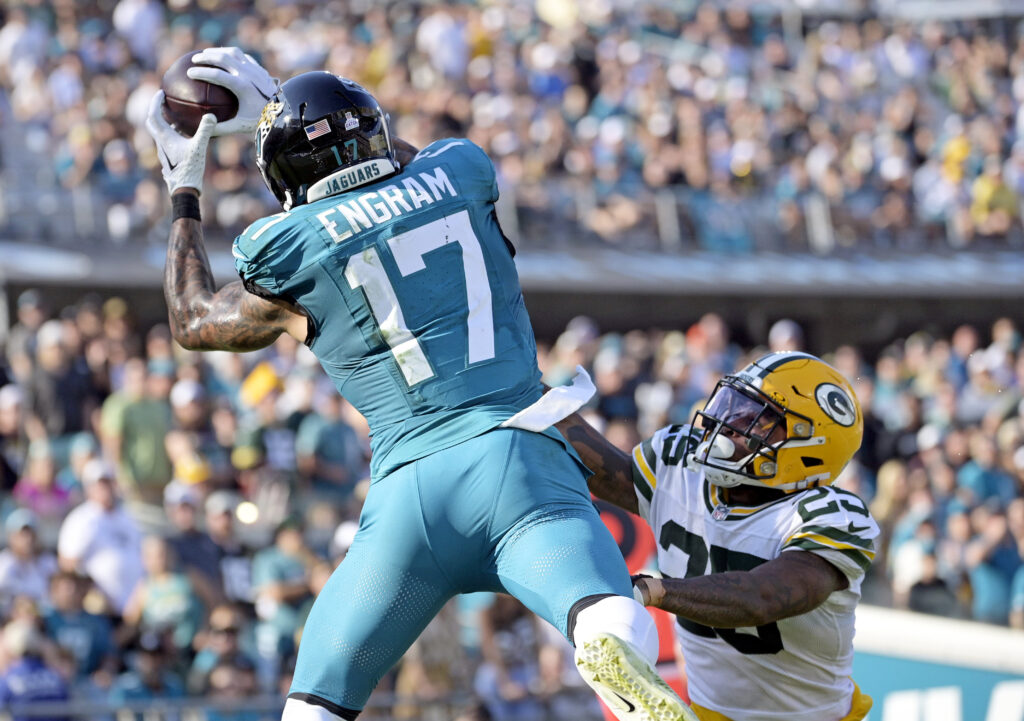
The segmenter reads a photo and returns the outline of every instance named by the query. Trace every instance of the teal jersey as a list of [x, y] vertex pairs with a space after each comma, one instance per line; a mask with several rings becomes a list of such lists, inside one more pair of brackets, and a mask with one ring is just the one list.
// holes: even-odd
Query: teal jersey
[[498, 194], [493, 164], [481, 149], [466, 139], [446, 139], [431, 144], [400, 172], [375, 183], [345, 191], [349, 176], [336, 179], [336, 194], [256, 222], [234, 241], [236, 268], [252, 292], [283, 298], [301, 306], [310, 318], [309, 345], [338, 389], [369, 421], [373, 454], [371, 472], [375, 479], [404, 464], [485, 433], [538, 399], [542, 391], [533, 335], [510, 249], [496, 221], [494, 205]]

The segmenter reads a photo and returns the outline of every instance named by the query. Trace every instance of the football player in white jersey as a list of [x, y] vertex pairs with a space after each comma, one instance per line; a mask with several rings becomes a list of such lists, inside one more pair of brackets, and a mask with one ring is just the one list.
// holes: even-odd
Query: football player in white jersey
[[879, 528], [858, 496], [831, 485], [862, 443], [863, 415], [850, 384], [835, 369], [810, 354], [789, 352], [769, 354], [720, 382], [703, 410], [696, 413], [691, 424], [664, 427], [627, 454], [617, 450], [576, 414], [558, 425], [594, 473], [589, 486], [596, 496], [642, 516], [651, 525], [658, 547], [658, 565], [663, 578], [634, 577], [634, 591], [642, 602], [678, 615], [677, 637], [684, 657], [692, 706], [702, 721], [856, 721], [866, 716], [872, 702], [851, 679], [855, 610], [864, 576], [874, 556]]

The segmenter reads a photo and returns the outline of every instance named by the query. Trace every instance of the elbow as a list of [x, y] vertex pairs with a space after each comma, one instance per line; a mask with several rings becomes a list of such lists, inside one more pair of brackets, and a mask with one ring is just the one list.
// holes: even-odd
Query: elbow
[[195, 337], [187, 333], [172, 329], [172, 336], [179, 346], [186, 350], [193, 351], [203, 350]]
[[757, 605], [755, 601], [754, 603], [748, 604], [748, 608], [743, 610], [744, 620], [743, 626], [755, 627], [765, 625], [773, 622], [779, 620], [780, 616], [773, 611], [775, 610], [763, 605]]
[[173, 339], [183, 348], [190, 351], [195, 351], [208, 350], [203, 344], [199, 326], [195, 320], [181, 318], [172, 313], [169, 317], [169, 325]]

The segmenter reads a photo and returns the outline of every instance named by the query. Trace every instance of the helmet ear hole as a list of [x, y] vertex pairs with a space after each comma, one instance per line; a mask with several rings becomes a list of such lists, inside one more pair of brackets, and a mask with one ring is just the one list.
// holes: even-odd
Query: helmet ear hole
[[819, 458], [806, 456], [802, 456], [801, 460], [804, 466], [808, 468], [816, 467], [824, 465], [824, 461]]

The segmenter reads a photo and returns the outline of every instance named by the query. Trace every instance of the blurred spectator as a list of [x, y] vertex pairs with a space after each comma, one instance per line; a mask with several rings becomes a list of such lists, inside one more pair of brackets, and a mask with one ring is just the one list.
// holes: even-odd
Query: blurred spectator
[[253, 599], [252, 578], [252, 558], [250, 552], [238, 537], [235, 526], [235, 521], [238, 504], [238, 496], [228, 491], [220, 490], [210, 494], [205, 503], [206, 530], [215, 547], [214, 557], [218, 559], [223, 592], [227, 600], [235, 602], [252, 603]]
[[196, 638], [197, 652], [188, 675], [188, 687], [191, 694], [202, 694], [209, 690], [213, 671], [220, 663], [238, 664], [255, 670], [255, 663], [242, 651], [240, 636], [243, 632], [244, 619], [235, 607], [230, 605], [220, 605], [211, 610], [207, 627]]
[[1009, 532], [1005, 512], [997, 506], [979, 506], [970, 514], [975, 536], [966, 547], [966, 561], [973, 593], [973, 618], [991, 623], [1006, 624], [1009, 618], [1011, 586], [1014, 575], [1021, 566], [1021, 558], [1017, 546]]
[[293, 640], [298, 627], [300, 610], [309, 593], [309, 572], [315, 558], [305, 545], [301, 525], [292, 518], [280, 523], [275, 533], [273, 546], [257, 552], [253, 560], [252, 574], [256, 613], [259, 619], [256, 625], [256, 635], [260, 682], [264, 689], [272, 688], [281, 660], [293, 652]]
[[1002, 160], [997, 156], [990, 156], [985, 159], [983, 172], [974, 182], [971, 189], [972, 202], [970, 210], [972, 218], [979, 236], [987, 238], [1002, 238], [1007, 234], [1014, 219], [1018, 214], [1018, 198], [1016, 193], [1004, 183], [1002, 172]]
[[194, 637], [199, 629], [203, 615], [203, 608], [188, 577], [184, 574], [175, 571], [173, 553], [165, 539], [157, 536], [149, 536], [144, 539], [142, 545], [142, 561], [145, 574], [133, 591], [124, 608], [123, 617], [126, 623], [137, 626], [143, 635], [168, 636], [168, 640], [178, 652], [190, 648]]
[[107, 616], [91, 613], [85, 610], [83, 605], [87, 581], [76, 574], [60, 570], [50, 578], [49, 591], [49, 602], [52, 608], [44, 617], [46, 635], [60, 647], [70, 651], [75, 662], [76, 674], [80, 677], [89, 675], [111, 660], [116, 648], [112, 624]]
[[79, 364], [73, 363], [64, 346], [66, 341], [64, 328], [60, 321], [50, 320], [40, 326], [36, 335], [36, 356], [26, 383], [27, 405], [31, 412], [39, 421], [50, 437], [55, 438], [83, 430], [86, 426], [89, 413], [93, 410], [97, 400], [91, 377]]
[[308, 415], [299, 424], [295, 442], [296, 455], [299, 470], [311, 480], [314, 493], [323, 496], [328, 500], [346, 502], [351, 496], [356, 482], [361, 479], [366, 469], [359, 441], [354, 430], [342, 419], [343, 399], [331, 388], [316, 395], [315, 412]]
[[[109, 689], [109, 701], [116, 707], [132, 701], [141, 701], [165, 698], [178, 698], [184, 696], [184, 687], [178, 675], [172, 670], [167, 653], [159, 636], [151, 633], [141, 635], [135, 647], [128, 655], [128, 670], [118, 676]], [[167, 715], [168, 721], [177, 721], [179, 715], [172, 713]]]
[[61, 567], [66, 570], [80, 572], [89, 577], [106, 596], [116, 611], [122, 611], [143, 573], [140, 545], [140, 534], [136, 523], [119, 502], [112, 469], [99, 459], [89, 462], [83, 471], [83, 484], [87, 500], [70, 512], [61, 526], [57, 549]]
[[16, 379], [26, 383], [32, 372], [32, 362], [37, 352], [37, 333], [47, 318], [47, 311], [40, 290], [30, 289], [21, 293], [17, 300], [17, 321], [9, 332], [6, 345], [7, 357]]
[[[9, 663], [0, 674], [0, 707], [7, 709], [13, 706], [35, 702], [54, 702], [68, 699], [69, 692], [67, 683], [57, 672], [46, 664], [41, 656], [42, 640], [37, 630], [30, 624], [24, 621], [12, 621], [3, 627], [0, 642]], [[38, 721], [42, 718], [46, 721], [70, 721], [65, 717], [47, 717], [20, 715], [15, 714], [12, 721]]]
[[976, 430], [969, 438], [970, 458], [959, 470], [956, 475], [958, 487], [970, 494], [973, 504], [984, 503], [990, 499], [995, 499], [1002, 503], [1008, 503], [1016, 496], [1015, 480], [997, 466], [997, 451], [994, 440], [987, 434]]
[[803, 351], [804, 342], [803, 331], [795, 321], [788, 319], [781, 319], [773, 324], [769, 331], [768, 338], [769, 349], [773, 352], [790, 351]]
[[533, 693], [540, 684], [540, 659], [542, 640], [539, 626], [542, 622], [513, 597], [497, 593], [491, 604], [480, 612], [480, 643], [483, 660], [476, 673], [474, 688], [487, 707], [494, 721], [509, 721], [535, 719], [543, 713], [543, 707]]
[[174, 364], [169, 361], [150, 361], [148, 369], [134, 366], [125, 374], [125, 391], [130, 394], [120, 411], [120, 423], [111, 421], [112, 438], [111, 443], [116, 449], [120, 475], [131, 498], [155, 505], [160, 505], [163, 486], [171, 479], [172, 468], [165, 444], [167, 434], [171, 428], [171, 410], [168, 398], [174, 378]]
[[28, 456], [23, 476], [14, 487], [12, 496], [18, 504], [33, 511], [42, 527], [42, 534], [46, 543], [52, 547], [61, 522], [72, 505], [72, 496], [68, 489], [57, 484], [57, 470], [51, 445], [47, 440], [36, 440], [29, 445]]
[[920, 577], [909, 589], [908, 608], [914, 611], [952, 617], [959, 616], [959, 607], [956, 597], [937, 574], [937, 560], [931, 553], [923, 555]]
[[[457, 602], [453, 600], [446, 604], [432, 620], [404, 656], [395, 683], [395, 691], [399, 696], [420, 702], [443, 698], [469, 686], [471, 666], [469, 658], [460, 642]], [[396, 719], [416, 718], [418, 712], [416, 703], [402, 703], [393, 708], [393, 714]]]
[[82, 432], [72, 437], [68, 445], [68, 464], [57, 473], [57, 484], [73, 494], [80, 494], [82, 489], [81, 477], [85, 466], [89, 461], [99, 457], [99, 445], [95, 437], [89, 432]]
[[175, 558], [177, 569], [187, 576], [194, 589], [209, 607], [223, 600], [223, 581], [220, 562], [221, 551], [210, 535], [199, 528], [199, 511], [202, 501], [199, 493], [195, 486], [180, 480], [174, 480], [164, 488], [164, 507], [174, 529], [166, 541]]
[[[240, 657], [219, 661], [209, 674], [209, 693], [211, 698], [224, 702], [244, 702], [259, 693], [255, 669], [252, 663]], [[263, 721], [267, 716], [255, 711], [230, 711], [208, 710], [206, 714], [208, 721]]]
[[24, 411], [24, 394], [20, 387], [12, 383], [0, 387], [0, 490], [11, 491], [22, 472], [28, 448], [28, 439]]
[[21, 508], [10, 513], [4, 523], [7, 542], [7, 548], [0, 552], [0, 612], [7, 613], [14, 598], [21, 596], [28, 597], [39, 604], [47, 600], [49, 579], [57, 570], [56, 558], [50, 553], [42, 551], [37, 544], [37, 518], [31, 511]]

